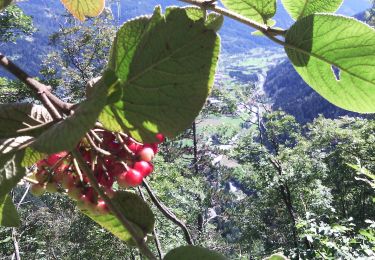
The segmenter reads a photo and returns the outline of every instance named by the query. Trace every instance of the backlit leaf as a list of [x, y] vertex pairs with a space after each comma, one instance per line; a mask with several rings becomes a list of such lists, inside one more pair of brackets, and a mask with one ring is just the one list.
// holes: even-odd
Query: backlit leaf
[[285, 49], [296, 70], [310, 86], [326, 99], [335, 105], [347, 110], [363, 113], [375, 112], [375, 75], [374, 71], [375, 67], [375, 30], [367, 25], [354, 19], [345, 17], [326, 14], [316, 14], [308, 16], [297, 21], [287, 32]]
[[84, 21], [86, 17], [94, 17], [100, 15], [103, 10], [105, 6], [105, 0], [61, 0], [64, 5], [71, 14], [78, 19], [82, 21]]
[[340, 7], [343, 1], [344, 0], [282, 0], [282, 2], [285, 8], [292, 18], [296, 20], [312, 14], [320, 12], [333, 13]]
[[223, 4], [229, 9], [248, 18], [256, 21], [260, 23], [268, 24], [268, 20], [274, 16], [276, 12], [276, 0], [222, 0]]

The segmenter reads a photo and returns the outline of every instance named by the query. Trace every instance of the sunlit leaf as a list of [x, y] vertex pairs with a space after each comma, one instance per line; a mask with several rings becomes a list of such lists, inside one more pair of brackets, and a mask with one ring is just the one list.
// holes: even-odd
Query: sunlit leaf
[[340, 7], [343, 1], [344, 0], [282, 0], [282, 2], [285, 8], [292, 18], [296, 20], [312, 14], [320, 12], [333, 13]]
[[310, 86], [326, 99], [335, 105], [347, 110], [363, 113], [375, 112], [375, 75], [374, 71], [375, 65], [375, 30], [367, 25], [354, 19], [345, 17], [326, 14], [317, 14], [308, 16], [297, 21], [287, 32], [285, 49], [296, 70]]
[[223, 4], [229, 9], [250, 19], [257, 21], [257, 22], [267, 24], [269, 19], [275, 15], [276, 11], [276, 0], [222, 0]]
[[78, 19], [82, 21], [84, 21], [86, 17], [94, 17], [100, 15], [103, 10], [105, 6], [105, 0], [61, 0], [64, 5], [71, 14]]

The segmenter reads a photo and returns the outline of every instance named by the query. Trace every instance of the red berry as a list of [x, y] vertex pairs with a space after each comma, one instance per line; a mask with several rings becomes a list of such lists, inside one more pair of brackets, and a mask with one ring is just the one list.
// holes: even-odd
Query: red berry
[[112, 167], [108, 169], [108, 174], [115, 177], [118, 176], [126, 171], [126, 170], [125, 166], [121, 163], [117, 163], [112, 166]]
[[158, 144], [159, 144], [165, 141], [165, 138], [163, 134], [159, 133], [158, 134], [157, 133], [155, 137], [157, 137], [155, 138], [159, 140]]
[[57, 174], [63, 173], [68, 169], [69, 165], [64, 162], [61, 163], [61, 164], [54, 169], [54, 172]]
[[141, 173], [143, 177], [147, 177], [153, 171], [153, 167], [151, 163], [144, 161], [139, 161], [134, 164], [133, 168]]
[[31, 187], [31, 193], [35, 196], [39, 196], [43, 195], [45, 191], [45, 187], [41, 184], [33, 184]]
[[115, 191], [111, 188], [106, 188], [104, 187], [106, 195], [110, 198], [112, 199], [115, 195]]
[[95, 188], [89, 187], [87, 188], [86, 189], [85, 194], [88, 199], [92, 202], [96, 201], [98, 196], [97, 192], [93, 189]]
[[137, 153], [142, 149], [142, 145], [136, 143], [129, 140], [126, 145], [127, 145], [128, 149], [132, 151], [132, 152], [136, 154]]
[[155, 154], [152, 148], [148, 147], [143, 148], [141, 151], [139, 151], [137, 155], [139, 156], [140, 160], [142, 160], [148, 162], [152, 161], [153, 158]]
[[125, 160], [130, 157], [131, 157], [128, 151], [124, 150], [122, 150], [118, 152], [117, 155], [120, 159]]
[[92, 159], [91, 154], [91, 152], [86, 150], [82, 150], [84, 151], [81, 151], [81, 153], [83, 157], [87, 163], [91, 163]]
[[61, 158], [58, 154], [53, 154], [49, 156], [46, 160], [47, 165], [51, 167], [55, 165]]
[[62, 187], [65, 189], [69, 189], [76, 185], [76, 180], [72, 174], [71, 173], [67, 173], [69, 174], [65, 175], [62, 181]]
[[44, 169], [45, 166], [47, 166], [47, 164], [46, 160], [41, 160], [40, 162], [39, 160], [36, 164], [37, 168], [40, 169]]
[[105, 131], [104, 133], [103, 131], [102, 137], [103, 135], [103, 140], [104, 144], [107, 144], [112, 142], [115, 141], [115, 137], [111, 132]]
[[86, 210], [90, 211], [90, 212], [95, 214], [95, 207], [96, 205], [91, 202], [90, 198], [86, 195], [81, 195], [81, 196], [77, 202], [77, 204], [78, 208], [82, 210]]
[[110, 212], [109, 211], [109, 210], [104, 200], [100, 199], [99, 199], [97, 204], [95, 208], [96, 213], [100, 215], [104, 215]]
[[155, 155], [158, 151], [158, 145], [156, 144], [145, 144], [144, 147], [145, 149], [147, 147], [152, 149]]
[[111, 167], [115, 164], [116, 161], [115, 160], [113, 157], [107, 156], [109, 157], [105, 157], [104, 160], [104, 164], [107, 169]]
[[118, 183], [120, 187], [124, 187], [125, 188], [130, 187], [134, 187], [140, 185], [142, 182], [143, 178], [142, 174], [138, 171], [133, 169], [129, 169], [126, 173], [121, 174], [118, 178]]
[[99, 180], [98, 178], [98, 182], [103, 186], [109, 188], [111, 188], [114, 182], [114, 178], [110, 175], [108, 176], [105, 174], [103, 174]]
[[121, 152], [120, 151], [122, 147], [120, 143], [112, 142], [111, 142], [107, 144], [107, 149], [112, 152], [115, 153]]
[[56, 173], [53, 175], [53, 179], [56, 183], [60, 183], [62, 182], [64, 178], [66, 173], [64, 172], [62, 173]]

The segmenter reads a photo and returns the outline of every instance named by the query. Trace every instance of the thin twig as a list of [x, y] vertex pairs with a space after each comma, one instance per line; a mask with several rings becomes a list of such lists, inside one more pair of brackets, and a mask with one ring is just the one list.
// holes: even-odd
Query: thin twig
[[23, 177], [23, 181], [24, 180], [30, 183], [34, 184], [38, 184], [39, 182], [35, 180], [28, 177]]
[[[156, 228], [154, 225], [153, 231], [153, 235], [155, 242], [159, 257], [161, 259], [163, 258], [163, 254], [160, 241], [156, 230]], [[143, 192], [141, 188], [139, 186], [137, 189], [143, 200], [144, 201], [146, 202], [146, 200]]]
[[185, 236], [185, 238], [188, 244], [193, 245], [194, 243], [191, 235], [189, 231], [184, 222], [183, 222], [174, 215], [157, 197], [149, 185], [146, 180], [143, 180], [143, 185], [147, 191], [151, 199], [157, 208], [162, 212], [164, 216], [180, 227], [183, 231]]
[[99, 153], [100, 153], [106, 156], [111, 156], [112, 154], [110, 152], [103, 149], [97, 146], [93, 140], [90, 136], [91, 135], [87, 134], [85, 136], [92, 147], [93, 149]]
[[99, 186], [93, 172], [87, 165], [84, 160], [84, 159], [78, 150], [73, 150], [72, 153], [74, 157], [78, 162], [80, 167], [85, 173], [89, 180], [90, 184], [99, 195], [105, 202], [110, 210], [118, 219], [122, 224], [129, 232], [132, 236], [140, 251], [147, 257], [152, 260], [156, 260], [157, 259], [148, 247], [145, 242], [144, 238], [140, 236], [135, 228], [134, 228], [132, 223], [123, 215], [116, 202], [111, 200]]
[[30, 76], [23, 70], [11, 61], [4, 55], [0, 52], [0, 65], [2, 66], [16, 77], [23, 82], [35, 92], [36, 92], [39, 98], [54, 119], [60, 120], [62, 117], [59, 112], [60, 111], [66, 114], [69, 114], [73, 107], [73, 104], [67, 103], [61, 100], [50, 92], [51, 87], [48, 86], [38, 81]]
[[127, 145], [125, 143], [120, 134], [121, 133], [116, 133], [116, 137], [122, 146], [130, 155], [135, 156], [135, 153], [129, 149]]

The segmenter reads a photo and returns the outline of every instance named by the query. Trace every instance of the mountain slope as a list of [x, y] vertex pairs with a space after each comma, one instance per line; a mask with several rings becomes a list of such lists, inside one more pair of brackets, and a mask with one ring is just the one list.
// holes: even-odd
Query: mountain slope
[[296, 117], [297, 121], [304, 123], [310, 122], [320, 114], [324, 115], [327, 118], [336, 118], [340, 116], [349, 115], [354, 116], [358, 114], [341, 109], [333, 105], [324, 99], [309, 86], [307, 85], [295, 70], [289, 61], [285, 61], [271, 69], [268, 74], [264, 86], [264, 90], [266, 94], [272, 101], [273, 105], [273, 109], [281, 109], [290, 114]]

